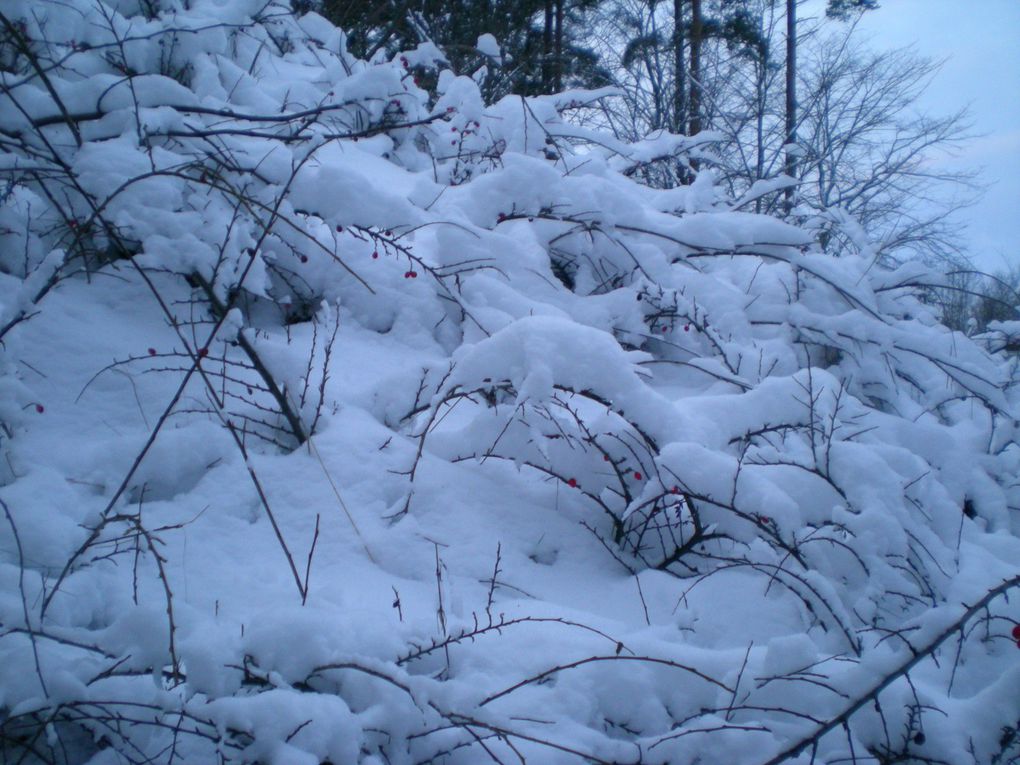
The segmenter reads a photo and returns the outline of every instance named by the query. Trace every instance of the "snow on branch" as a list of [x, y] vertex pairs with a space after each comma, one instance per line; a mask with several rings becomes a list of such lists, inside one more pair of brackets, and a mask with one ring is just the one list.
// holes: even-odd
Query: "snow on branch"
[[[4, 760], [51, 763], [297, 762], [301, 763], [564, 762], [628, 763], [1011, 762], [1018, 750], [1016, 560], [1020, 559], [1020, 411], [1015, 322], [997, 322], [973, 339], [940, 324], [931, 291], [952, 286], [913, 263], [893, 269], [867, 247], [867, 225], [839, 212], [800, 223], [757, 203], [789, 187], [785, 177], [760, 179], [733, 199], [713, 169], [716, 136], [657, 134], [628, 144], [591, 117], [613, 89], [485, 101], [476, 79], [453, 71], [434, 44], [360, 61], [348, 52], [349, 33], [279, 2], [43, 0], [7, 3], [0, 12], [0, 393], [0, 751]], [[494, 59], [498, 41], [483, 36], [479, 51]], [[862, 246], [832, 249], [832, 237]]]

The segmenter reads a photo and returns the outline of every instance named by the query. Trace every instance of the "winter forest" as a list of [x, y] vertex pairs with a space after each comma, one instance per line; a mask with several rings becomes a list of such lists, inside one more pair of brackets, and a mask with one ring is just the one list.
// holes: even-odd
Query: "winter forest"
[[931, 161], [966, 138], [966, 114], [928, 114], [916, 105], [939, 66], [912, 50], [872, 50], [856, 28], [880, 7], [866, 0], [0, 0], [0, 762], [13, 764], [534, 765], [1018, 765], [1020, 756], [1020, 272], [978, 273], [953, 215], [981, 194], [974, 177]]

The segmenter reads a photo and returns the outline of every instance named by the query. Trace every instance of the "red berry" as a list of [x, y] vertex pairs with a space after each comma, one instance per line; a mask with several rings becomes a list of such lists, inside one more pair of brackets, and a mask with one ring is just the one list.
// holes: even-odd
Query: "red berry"
[[207, 356], [209, 351], [207, 347], [202, 347], [204, 348], [200, 348], [197, 352], [197, 356], [200, 358], [203, 358]]
[[1020, 624], [1016, 624], [1013, 628], [1011, 633], [1013, 638], [1020, 641]]
[[457, 127], [453, 126], [451, 128], [451, 132], [457, 132]]
[[689, 332], [690, 330], [690, 326], [689, 324], [685, 324], [684, 326], [684, 330], [685, 332]]
[[457, 141], [454, 139], [455, 140], [451, 140], [451, 145], [456, 145]]
[[407, 279], [411, 278], [411, 272], [409, 271], [405, 271], [404, 276], [405, 279]]
[[642, 473], [638, 471], [634, 471], [633, 475], [634, 479], [639, 481], [643, 479]]
[[36, 412], [42, 414], [45, 410], [44, 405], [40, 404], [36, 404], [35, 407]]
[[608, 462], [610, 461], [610, 457], [609, 456], [604, 454], [603, 457], [603, 461]]
[[157, 352], [155, 348], [149, 347], [147, 350], [149, 355], [154, 357], [157, 353]]
[[378, 251], [374, 251], [372, 254], [372, 258], [374, 259], [378, 259], [379, 255]]
[[342, 233], [343, 231], [343, 226], [339, 224], [335, 227], [335, 229], [338, 233]]
[[567, 482], [568, 486], [572, 488], [576, 488], [577, 484], [577, 480], [574, 478], [569, 478]]
[[664, 325], [661, 329], [661, 331], [664, 335], [665, 334], [668, 332], [668, 328], [665, 326]]
[[300, 260], [303, 264], [308, 262], [308, 256], [303, 254], [300, 256]]
[[673, 486], [671, 490], [672, 494], [676, 495], [680, 494], [680, 490], [678, 486]]
[[418, 274], [416, 271], [411, 271], [409, 272], [410, 278], [417, 278]]

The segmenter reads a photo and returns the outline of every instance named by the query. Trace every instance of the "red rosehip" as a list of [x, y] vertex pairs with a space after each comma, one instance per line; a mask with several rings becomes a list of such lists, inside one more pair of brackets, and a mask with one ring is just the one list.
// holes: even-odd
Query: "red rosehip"
[[341, 224], [337, 224], [335, 228], [336, 232], [341, 233], [343, 232], [343, 227]]
[[415, 279], [413, 278], [417, 278], [418, 274], [417, 272], [413, 270], [409, 272], [410, 278]]
[[576, 488], [577, 486], [577, 480], [574, 478], [569, 478], [567, 482], [568, 486], [572, 488]]
[[668, 331], [668, 327], [664, 326], [661, 328], [661, 332], [665, 335]]
[[372, 258], [374, 259], [378, 259], [379, 255], [378, 251], [374, 251], [372, 254]]
[[638, 471], [634, 471], [633, 476], [634, 479], [639, 481], [643, 479], [642, 473]]
[[405, 279], [407, 279], [411, 278], [411, 272], [409, 271], [405, 271], [404, 276]]
[[453, 126], [451, 128], [451, 132], [457, 132], [457, 127]]
[[150, 356], [155, 356], [157, 353], [156, 349], [152, 347], [148, 347], [147, 351]]
[[35, 404], [35, 409], [37, 413], [42, 414], [45, 410], [44, 406], [41, 404]]
[[680, 490], [678, 486], [673, 486], [671, 490], [670, 490], [672, 494], [676, 495], [680, 495]]
[[1013, 628], [1011, 633], [1013, 638], [1020, 641], [1020, 624], [1016, 624]]
[[608, 462], [610, 461], [610, 457], [609, 456], [604, 454], [603, 457], [603, 461]]
[[451, 140], [451, 145], [455, 146], [457, 142], [455, 139], [453, 140]]
[[684, 330], [685, 332], [689, 332], [690, 330], [690, 326], [689, 324], [685, 324], [684, 326]]
[[303, 254], [300, 256], [300, 260], [303, 264], [308, 262], [308, 256]]

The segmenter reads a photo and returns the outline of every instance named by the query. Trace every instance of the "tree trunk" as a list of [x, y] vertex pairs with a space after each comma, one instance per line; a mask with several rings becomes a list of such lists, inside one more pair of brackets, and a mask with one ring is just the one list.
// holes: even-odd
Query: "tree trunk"
[[684, 0], [674, 0], [673, 6], [674, 24], [673, 44], [674, 62], [673, 127], [677, 133], [682, 133], [686, 124], [686, 100], [685, 96], [686, 78], [684, 48], [683, 15], [684, 7]]
[[563, 51], [563, 32], [564, 0], [555, 0], [555, 17], [554, 56], [555, 64], [554, 71], [555, 75], [554, 80], [554, 92], [558, 92], [562, 90], [563, 86], [564, 62]]
[[690, 76], [691, 82], [689, 104], [690, 127], [688, 132], [692, 137], [701, 131], [701, 64], [701, 49], [703, 33], [702, 14], [702, 0], [692, 0], [691, 5], [692, 18], [690, 40]]
[[545, 0], [544, 13], [542, 72], [542, 92], [547, 94], [552, 92], [553, 66], [552, 56], [553, 52], [553, 27], [554, 23], [553, 0]]
[[[784, 173], [793, 178], [796, 172], [796, 114], [797, 110], [796, 93], [796, 4], [797, 0], [786, 0], [786, 72], [785, 137], [786, 149]], [[787, 214], [793, 209], [794, 190], [791, 186], [785, 190], [785, 203]]]

